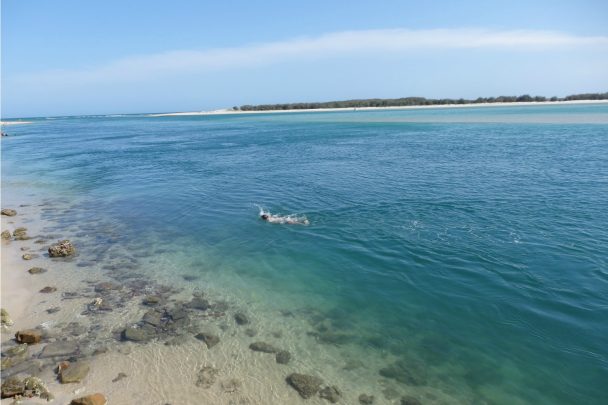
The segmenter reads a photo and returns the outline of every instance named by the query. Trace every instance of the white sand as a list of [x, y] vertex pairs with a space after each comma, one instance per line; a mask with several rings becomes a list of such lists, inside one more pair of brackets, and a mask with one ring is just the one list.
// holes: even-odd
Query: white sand
[[222, 109], [209, 111], [187, 112], [182, 112], [155, 114], [148, 114], [152, 117], [175, 116], [221, 115], [242, 114], [288, 113], [303, 112], [362, 111], [393, 110], [439, 109], [452, 108], [467, 108], [517, 106], [559, 105], [578, 104], [601, 104], [608, 103], [608, 100], [574, 100], [570, 101], [559, 101], [553, 102], [549, 101], [541, 102], [513, 102], [491, 103], [467, 104], [424, 105], [414, 106], [369, 107], [343, 108], [296, 109], [286, 110], [245, 111], [237, 111], [230, 109]]

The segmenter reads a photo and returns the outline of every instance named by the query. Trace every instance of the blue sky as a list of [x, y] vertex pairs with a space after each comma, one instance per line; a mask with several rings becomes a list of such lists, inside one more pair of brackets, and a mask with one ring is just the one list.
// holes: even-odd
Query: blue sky
[[208, 110], [244, 104], [413, 96], [466, 98], [529, 93], [549, 96], [585, 92], [608, 91], [608, 1], [367, 1], [246, 2], [160, 1], [2, 0], [2, 117], [17, 117], [57, 115]]

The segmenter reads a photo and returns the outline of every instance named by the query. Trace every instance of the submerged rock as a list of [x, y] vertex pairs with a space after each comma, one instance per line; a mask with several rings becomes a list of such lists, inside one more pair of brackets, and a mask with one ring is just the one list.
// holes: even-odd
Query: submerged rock
[[374, 399], [375, 399], [373, 395], [361, 394], [358, 398], [360, 404], [365, 405], [371, 405], [374, 403]]
[[187, 305], [188, 307], [194, 309], [205, 311], [210, 308], [211, 308], [211, 305], [208, 300], [205, 299], [201, 297], [194, 297]]
[[77, 252], [76, 251], [72, 243], [68, 240], [63, 240], [48, 248], [48, 252], [50, 257], [65, 257], [73, 255]]
[[100, 393], [96, 393], [94, 394], [85, 396], [74, 399], [70, 402], [70, 405], [106, 405], [107, 401], [106, 397]]
[[76, 355], [79, 351], [79, 346], [76, 342], [70, 341], [60, 341], [47, 344], [43, 349], [38, 358], [47, 358], [60, 357], [67, 358], [71, 356]]
[[25, 253], [27, 254], [23, 254], [22, 257], [23, 260], [31, 260], [40, 256], [36, 254]]
[[30, 397], [37, 396], [47, 400], [51, 400], [54, 398], [44, 383], [38, 377], [29, 376], [22, 380], [22, 379], [15, 377], [10, 377], [2, 382], [1, 391], [1, 398], [7, 398], [19, 396]]
[[255, 337], [257, 335], [257, 331], [253, 329], [250, 328], [245, 330], [245, 334], [250, 337]]
[[200, 334], [195, 335], [195, 338], [204, 342], [210, 350], [213, 346], [214, 346], [220, 342], [220, 341], [219, 337], [213, 334], [204, 332], [198, 333]]
[[320, 397], [327, 400], [331, 403], [337, 403], [341, 396], [342, 395], [340, 390], [335, 386], [327, 386], [320, 391], [319, 394]]
[[143, 303], [144, 305], [153, 306], [157, 305], [160, 303], [161, 299], [160, 297], [152, 295], [149, 295], [144, 298]]
[[16, 341], [19, 343], [35, 344], [40, 342], [42, 339], [42, 335], [39, 330], [31, 329], [19, 331], [15, 334]]
[[123, 339], [138, 342], [144, 342], [153, 339], [153, 334], [146, 329], [133, 326], [129, 326], [123, 331], [122, 335]]
[[47, 286], [43, 288], [38, 292], [43, 293], [52, 293], [57, 291], [57, 287]]
[[280, 351], [279, 349], [268, 343], [264, 342], [254, 342], [249, 345], [249, 348], [254, 351], [262, 352], [267, 353], [276, 353]]
[[204, 366], [199, 372], [197, 376], [197, 380], [195, 384], [198, 388], [199, 387], [207, 389], [211, 387], [215, 382], [219, 371], [213, 367], [209, 366]]
[[150, 310], [145, 313], [142, 319], [142, 321], [156, 327], [161, 325], [163, 321], [163, 314], [160, 312], [154, 310]]
[[29, 355], [28, 350], [28, 344], [24, 343], [17, 346], [12, 347], [2, 352], [1, 366], [1, 370], [5, 370], [23, 362], [27, 359]]
[[323, 380], [318, 377], [302, 374], [294, 373], [289, 375], [286, 379], [287, 383], [299, 393], [302, 398], [307, 399], [315, 395], [319, 391], [320, 387], [323, 383]]
[[71, 383], [76, 383], [81, 381], [85, 378], [89, 371], [90, 367], [88, 363], [84, 362], [76, 362], [68, 365], [67, 368], [61, 369], [59, 373], [59, 379], [62, 384]]
[[235, 314], [234, 317], [235, 320], [238, 325], [244, 325], [249, 324], [249, 320], [247, 316], [243, 313], [241, 312], [239, 312]]
[[277, 351], [275, 359], [278, 364], [288, 364], [291, 358], [291, 354], [288, 351], [282, 350], [278, 352]]
[[2, 326], [12, 326], [13, 324], [13, 320], [11, 319], [7, 310], [3, 308], [0, 308], [0, 322]]
[[394, 363], [386, 367], [379, 370], [379, 374], [384, 377], [393, 379], [404, 384], [414, 386], [426, 385], [426, 372], [422, 367], [422, 366], [414, 362], [410, 363], [404, 360], [399, 360]]
[[400, 405], [422, 405], [422, 404], [419, 400], [414, 397], [410, 396], [404, 396], [401, 398]]
[[27, 240], [31, 239], [27, 234], [27, 228], [21, 227], [17, 228], [13, 231], [13, 236], [15, 240]]
[[13, 216], [17, 215], [17, 211], [13, 209], [5, 208], [4, 208], [0, 210], [1, 215], [8, 216]]
[[4, 240], [9, 240], [11, 239], [11, 235], [10, 231], [6, 230], [1, 232], [1, 239]]
[[105, 294], [112, 292], [110, 291], [118, 290], [122, 289], [122, 286], [118, 284], [110, 282], [100, 282], [102, 283], [98, 283], [94, 288], [94, 291], [98, 293]]
[[49, 401], [53, 399], [53, 395], [49, 391], [45, 384], [41, 379], [36, 377], [31, 376], [23, 379], [24, 387], [24, 396], [28, 397], [37, 396], [41, 398]]
[[61, 308], [59, 307], [54, 307], [46, 309], [46, 311], [48, 314], [52, 314], [60, 311]]
[[33, 275], [37, 274], [41, 274], [47, 272], [47, 269], [42, 268], [38, 267], [33, 267], [29, 269], [28, 268], [28, 272]]
[[16, 377], [10, 377], [2, 382], [1, 387], [1, 398], [10, 398], [19, 395], [19, 396], [23, 395], [25, 389], [24, 384], [22, 380]]

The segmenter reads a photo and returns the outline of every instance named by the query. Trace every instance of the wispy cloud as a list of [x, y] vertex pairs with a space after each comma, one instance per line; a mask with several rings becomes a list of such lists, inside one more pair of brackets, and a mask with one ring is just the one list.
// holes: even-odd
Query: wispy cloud
[[339, 32], [313, 37], [294, 38], [289, 40], [235, 47], [205, 50], [182, 50], [153, 54], [135, 56], [109, 62], [103, 65], [86, 69], [49, 71], [20, 77], [18, 81], [30, 83], [69, 83], [76, 86], [89, 83], [135, 81], [146, 80], [165, 75], [267, 65], [292, 60], [305, 60], [315, 58], [389, 53], [394, 54], [403, 54], [420, 50], [476, 49], [503, 50], [507, 49], [521, 51], [575, 47], [597, 47], [608, 50], [608, 36], [580, 36], [550, 31], [524, 30], [443, 29], [425, 30], [389, 29]]

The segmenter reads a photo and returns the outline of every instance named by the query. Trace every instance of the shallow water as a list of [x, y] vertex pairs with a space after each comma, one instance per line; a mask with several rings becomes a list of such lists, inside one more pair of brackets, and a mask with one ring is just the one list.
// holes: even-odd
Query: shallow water
[[[302, 364], [323, 374], [334, 364], [309, 347], [320, 346], [346, 360], [357, 360], [368, 366], [357, 374], [335, 366], [343, 378], [378, 390], [379, 369], [403, 359], [416, 375], [416, 383], [397, 384], [405, 392], [413, 391], [428, 402], [564, 404], [606, 402], [608, 310], [608, 105], [555, 106], [180, 117], [80, 117], [36, 120], [31, 124], [7, 128], [12, 137], [2, 138], [2, 192], [34, 190], [37, 196], [62, 196], [69, 213], [49, 211], [46, 218], [58, 221], [57, 231], [68, 231], [85, 241], [89, 261], [111, 262], [116, 244], [142, 260], [137, 272], [163, 283], [210, 289], [248, 306], [275, 329], [277, 314], [288, 314], [310, 330], [287, 329], [288, 347], [301, 350]], [[258, 220], [259, 205], [274, 214], [306, 216], [309, 226], [271, 224]]]

